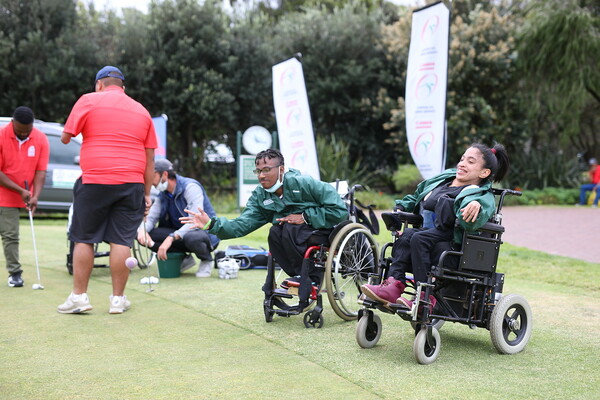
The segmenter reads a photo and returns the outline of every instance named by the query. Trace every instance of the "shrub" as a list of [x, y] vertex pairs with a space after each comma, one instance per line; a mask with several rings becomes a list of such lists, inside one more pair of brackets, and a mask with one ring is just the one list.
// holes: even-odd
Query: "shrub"
[[352, 160], [350, 156], [350, 147], [348, 143], [337, 139], [334, 135], [326, 137], [323, 135], [318, 135], [316, 141], [316, 145], [319, 161], [320, 175], [321, 181], [332, 182], [338, 179], [348, 181], [348, 185], [360, 184], [366, 187], [371, 184], [375, 175], [375, 171], [370, 171], [368, 167], [364, 167], [360, 158]]
[[399, 165], [397, 169], [394, 173], [392, 178], [396, 192], [406, 194], [410, 193], [414, 193], [418, 184], [422, 179], [421, 175], [417, 167], [413, 164], [407, 164], [403, 165]]
[[578, 201], [579, 195], [579, 189], [565, 189], [553, 187], [548, 187], [544, 189], [524, 190], [522, 191], [523, 195], [519, 197], [513, 196], [508, 196], [505, 200], [505, 205], [546, 205], [550, 204], [555, 205], [573, 205]]

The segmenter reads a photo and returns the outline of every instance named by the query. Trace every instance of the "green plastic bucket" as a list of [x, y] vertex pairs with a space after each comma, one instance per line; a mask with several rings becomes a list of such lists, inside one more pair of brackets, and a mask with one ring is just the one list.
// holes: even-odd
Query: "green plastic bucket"
[[158, 269], [160, 278], [175, 278], [180, 277], [180, 266], [182, 261], [185, 256], [185, 253], [167, 253], [167, 260], [158, 260]]

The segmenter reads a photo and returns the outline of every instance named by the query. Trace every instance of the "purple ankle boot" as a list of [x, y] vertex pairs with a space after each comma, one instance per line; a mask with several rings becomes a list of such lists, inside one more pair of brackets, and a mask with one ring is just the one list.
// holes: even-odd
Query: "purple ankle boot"
[[361, 292], [371, 299], [384, 303], [386, 306], [390, 303], [395, 303], [396, 299], [404, 292], [406, 286], [404, 282], [397, 280], [393, 277], [389, 277], [380, 284], [378, 285], [370, 285], [366, 284], [361, 286]]

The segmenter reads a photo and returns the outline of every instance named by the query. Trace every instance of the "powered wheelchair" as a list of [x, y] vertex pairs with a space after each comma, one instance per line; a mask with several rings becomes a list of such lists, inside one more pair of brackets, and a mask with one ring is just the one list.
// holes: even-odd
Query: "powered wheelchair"
[[[532, 330], [532, 311], [526, 299], [517, 294], [502, 295], [505, 274], [496, 272], [499, 251], [503, 232], [501, 209], [506, 195], [520, 196], [521, 192], [505, 189], [492, 189], [493, 194], [498, 197], [496, 210], [491, 219], [476, 232], [464, 232], [460, 250], [454, 250], [449, 243], [440, 243], [432, 254], [439, 254], [439, 261], [433, 265], [426, 282], [416, 284], [408, 278], [406, 293], [415, 295], [415, 299], [410, 310], [403, 305], [390, 303], [386, 306], [363, 295], [357, 301], [364, 307], [359, 310], [356, 337], [358, 345], [363, 348], [371, 348], [377, 344], [382, 332], [381, 318], [372, 310], [395, 314], [410, 323], [415, 332], [413, 352], [418, 364], [431, 364], [437, 359], [441, 346], [440, 330], [445, 321], [456, 322], [474, 327], [489, 329], [493, 346], [502, 354], [512, 354], [520, 352], [528, 343]], [[393, 235], [409, 226], [420, 227], [423, 221], [420, 215], [403, 212], [383, 213], [382, 219]], [[385, 255], [394, 243], [388, 243], [382, 247], [379, 270], [369, 278], [372, 284], [378, 284], [384, 279], [391, 263], [391, 257]], [[430, 295], [436, 299], [435, 306], [430, 302]]]
[[[306, 328], [320, 328], [324, 325], [322, 296], [325, 292], [330, 304], [336, 314], [344, 320], [356, 320], [360, 306], [356, 303], [360, 295], [360, 286], [366, 283], [370, 274], [377, 270], [379, 252], [377, 243], [372, 234], [377, 234], [379, 229], [376, 217], [372, 211], [372, 206], [364, 207], [369, 209], [371, 219], [367, 220], [362, 211], [356, 205], [363, 207], [354, 197], [354, 192], [363, 188], [359, 185], [354, 185], [343, 198], [349, 213], [349, 218], [332, 229], [315, 230], [309, 239], [303, 262], [300, 282], [285, 279], [278, 285], [275, 266], [277, 261], [269, 254], [267, 264], [267, 274], [263, 290], [265, 294], [263, 306], [266, 323], [272, 322], [274, 315], [288, 317], [304, 313], [304, 324]], [[315, 277], [319, 282], [314, 284], [310, 277]]]

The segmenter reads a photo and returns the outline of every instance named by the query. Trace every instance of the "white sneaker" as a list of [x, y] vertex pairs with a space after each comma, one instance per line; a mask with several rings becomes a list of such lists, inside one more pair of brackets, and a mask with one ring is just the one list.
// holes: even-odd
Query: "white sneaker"
[[202, 260], [201, 259], [198, 271], [196, 274], [197, 279], [198, 278], [206, 278], [211, 276], [212, 269], [213, 265], [213, 261], [212, 260], [208, 261]]
[[127, 298], [125, 295], [121, 296], [116, 296], [110, 295], [110, 305], [109, 314], [120, 314], [128, 310], [131, 306], [131, 302], [127, 300]]
[[86, 293], [81, 294], [77, 295], [71, 293], [65, 302], [57, 307], [57, 311], [60, 313], [83, 313], [92, 310], [93, 308]]
[[183, 272], [195, 266], [196, 263], [194, 258], [192, 254], [189, 254], [185, 256], [180, 265], [180, 272]]

